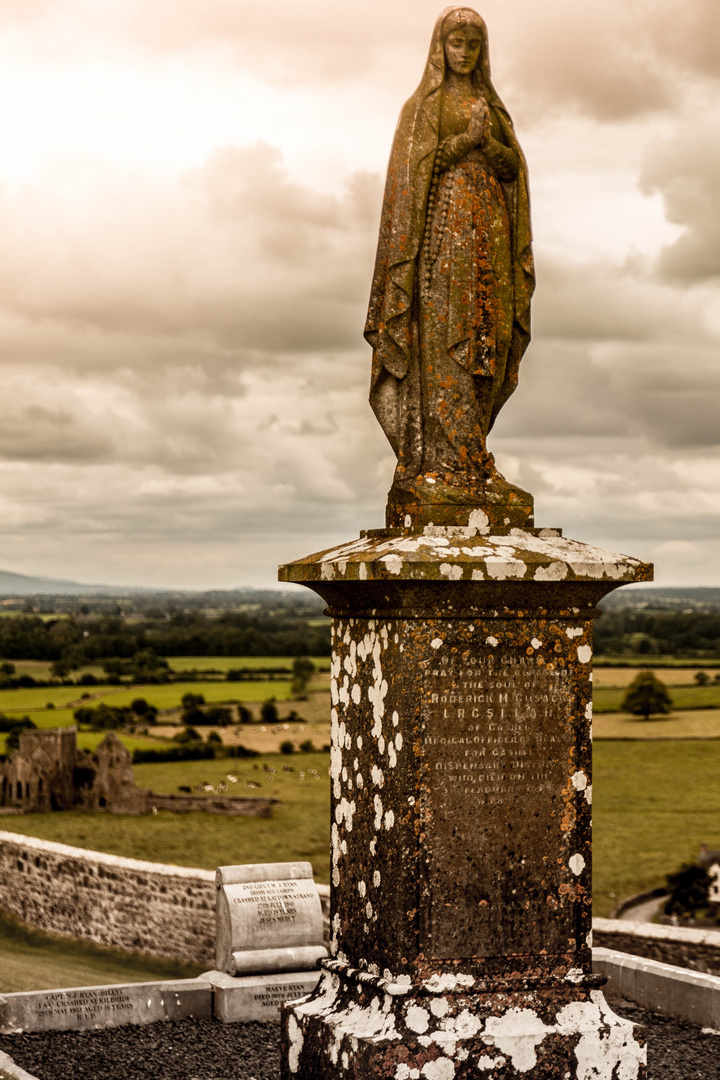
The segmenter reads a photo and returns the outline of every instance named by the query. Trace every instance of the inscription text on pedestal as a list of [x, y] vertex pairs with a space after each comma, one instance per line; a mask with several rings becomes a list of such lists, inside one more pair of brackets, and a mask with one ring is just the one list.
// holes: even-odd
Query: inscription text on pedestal
[[423, 952], [437, 958], [464, 958], [540, 951], [561, 952], [568, 948], [568, 933], [559, 909], [563, 906], [558, 890], [566, 878], [563, 859], [562, 790], [566, 784], [574, 733], [571, 721], [573, 694], [566, 669], [548, 669], [520, 651], [489, 653], [443, 645], [427, 663], [424, 676], [424, 747], [427, 777], [430, 894], [433, 898]]

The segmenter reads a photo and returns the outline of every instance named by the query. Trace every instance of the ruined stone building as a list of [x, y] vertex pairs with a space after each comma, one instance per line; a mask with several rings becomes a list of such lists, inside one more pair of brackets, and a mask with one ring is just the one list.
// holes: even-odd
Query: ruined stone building
[[147, 809], [147, 791], [137, 788], [132, 771], [130, 754], [117, 736], [110, 731], [94, 751], [77, 749], [76, 727], [60, 729], [23, 731], [20, 735], [20, 745], [0, 767], [0, 807], [31, 812], [72, 809], [103, 810], [120, 813], [144, 813]]
[[212, 813], [268, 817], [275, 798], [219, 798], [213, 795], [165, 795], [137, 787], [132, 769], [130, 753], [117, 735], [110, 731], [93, 751], [78, 749], [75, 726], [61, 729], [23, 731], [19, 738], [19, 748], [10, 753], [6, 761], [0, 763], [0, 813], [11, 811], [28, 813], [75, 809], [123, 814], [142, 814], [161, 809], [182, 812], [201, 810]]

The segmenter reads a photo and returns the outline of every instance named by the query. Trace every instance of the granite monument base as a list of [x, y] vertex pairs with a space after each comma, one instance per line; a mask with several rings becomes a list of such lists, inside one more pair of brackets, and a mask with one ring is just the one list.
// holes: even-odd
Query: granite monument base
[[322, 1080], [343, 1077], [401, 1080], [513, 1080], [530, 1077], [534, 1080], [611, 1080], [643, 1076], [646, 1055], [645, 1040], [636, 1025], [615, 1015], [596, 986], [603, 977], [555, 981], [494, 983], [492, 989], [475, 987], [471, 978], [444, 976], [423, 985], [404, 986], [350, 971], [330, 962], [314, 995], [284, 1008], [282, 1056], [285, 1077], [299, 1076]]
[[[640, 1080], [645, 1074], [642, 1038], [607, 1010], [591, 970], [592, 623], [601, 597], [623, 583], [650, 579], [652, 569], [636, 560], [564, 539], [558, 530], [435, 527], [385, 530], [281, 568], [281, 580], [304, 583], [322, 595], [333, 618], [332, 705], [332, 817], [331, 954], [320, 983], [310, 999], [284, 1009], [283, 1077], [317, 1080], [332, 1076], [432, 1080], [477, 1076], [554, 1080]], [[604, 1069], [588, 1073], [589, 1047]]]

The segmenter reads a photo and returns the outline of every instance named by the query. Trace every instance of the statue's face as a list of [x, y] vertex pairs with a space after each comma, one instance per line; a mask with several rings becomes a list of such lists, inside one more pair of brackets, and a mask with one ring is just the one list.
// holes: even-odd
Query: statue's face
[[482, 46], [482, 35], [478, 27], [469, 25], [459, 27], [451, 32], [445, 40], [444, 46], [447, 65], [456, 75], [468, 75], [473, 71], [479, 59]]

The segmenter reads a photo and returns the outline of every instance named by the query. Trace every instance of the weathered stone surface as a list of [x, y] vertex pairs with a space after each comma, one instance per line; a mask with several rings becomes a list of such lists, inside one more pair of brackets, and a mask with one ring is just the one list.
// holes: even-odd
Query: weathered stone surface
[[223, 1022], [277, 1021], [279, 1017], [281, 1005], [305, 996], [315, 988], [320, 977], [320, 972], [316, 970], [240, 977], [232, 977], [224, 972], [214, 971], [206, 973], [201, 977], [212, 985], [214, 993], [213, 1002], [213, 1016]]
[[491, 80], [487, 31], [483, 18], [468, 8], [446, 9], [437, 21], [420, 85], [402, 110], [391, 152], [365, 336], [373, 349], [370, 403], [398, 459], [386, 513], [387, 526], [468, 525], [475, 508], [482, 507], [492, 527], [533, 524], [533, 497], [501, 476], [485, 444], [497, 415], [517, 385], [519, 365], [530, 340], [530, 305], [535, 283], [526, 164], [507, 111]]
[[632, 559], [563, 539], [556, 530], [516, 530], [495, 537], [472, 528], [426, 531], [401, 537], [378, 533], [280, 569], [282, 579], [306, 582], [326, 599], [333, 619], [332, 712], [332, 955], [318, 989], [306, 1003], [285, 1010], [285, 1075], [317, 1080], [336, 1075], [338, 1054], [347, 1056], [346, 1076], [453, 1077], [582, 1076], [580, 1061], [599, 1053], [608, 1078], [620, 1062], [632, 1080], [643, 1077], [643, 1040], [606, 1008], [591, 968], [591, 688], [592, 624], [598, 600], [622, 581], [648, 580], [652, 568]]
[[282, 1076], [316, 1080], [344, 1077], [366, 1080], [370, 1077], [391, 1080], [517, 1080], [562, 1080], [569, 1077], [597, 1080], [643, 1077], [646, 1048], [636, 1026], [614, 1014], [599, 991], [579, 986], [545, 984], [534, 988], [497, 984], [491, 989], [471, 986], [462, 976], [445, 975], [412, 988], [344, 969], [336, 975], [330, 962], [315, 993], [304, 1001], [283, 1008]]
[[323, 917], [320, 899], [314, 883], [311, 863], [296, 863], [254, 864], [219, 868], [216, 875], [217, 895], [217, 930], [216, 963], [219, 969], [231, 975], [241, 975], [268, 972], [294, 972], [316, 968], [319, 960], [327, 955], [323, 942]]
[[[533, 582], [543, 586], [540, 590], [515, 590], [512, 595], [547, 606], [554, 602], [554, 596], [564, 597], [567, 589], [551, 594], [548, 586], [563, 582], [586, 582], [593, 587], [584, 595], [592, 602], [620, 584], [652, 579], [652, 567], [635, 559], [563, 537], [560, 529], [507, 529], [490, 532], [484, 512], [478, 510], [470, 527], [371, 530], [361, 533], [360, 538], [280, 567], [278, 579], [306, 584], [376, 581], [391, 587], [394, 581], [488, 583], [474, 592], [476, 606], [492, 609], [495, 598], [502, 602], [516, 582]], [[419, 592], [410, 593], [404, 585], [397, 594], [383, 593], [389, 603], [411, 602], [417, 607]], [[457, 596], [470, 598], [466, 588], [454, 593], [445, 589], [443, 605], [452, 604]]]
[[145, 1024], [167, 1019], [208, 1018], [212, 1015], [212, 986], [202, 978], [155, 983], [143, 983], [9, 994], [0, 997], [0, 1031], [6, 1034], [26, 1031], [75, 1030], [102, 1028], [127, 1024]]

